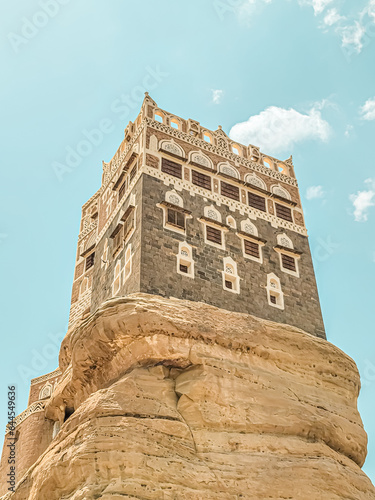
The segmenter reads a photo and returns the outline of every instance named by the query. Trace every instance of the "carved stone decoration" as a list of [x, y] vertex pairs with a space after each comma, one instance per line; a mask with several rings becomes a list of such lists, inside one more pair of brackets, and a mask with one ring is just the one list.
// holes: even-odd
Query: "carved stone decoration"
[[245, 177], [245, 181], [250, 184], [260, 188], [264, 190], [266, 189], [266, 186], [263, 180], [262, 180], [257, 176], [254, 174], [249, 174]]
[[211, 209], [210, 208], [207, 212], [207, 216], [211, 219], [216, 220], [218, 220], [218, 215], [216, 211]]
[[244, 226], [244, 232], [248, 233], [249, 234], [255, 235], [255, 231], [253, 225], [252, 225], [249, 223], [245, 223]]
[[285, 198], [290, 200], [291, 198], [291, 196], [289, 192], [280, 186], [274, 186], [272, 189], [273, 193], [280, 197]]
[[184, 156], [182, 149], [174, 143], [172, 142], [163, 142], [161, 146], [161, 149], [168, 152], [172, 153], [173, 155], [180, 156]]
[[199, 153], [193, 153], [191, 156], [191, 161], [197, 164], [204, 166], [208, 168], [212, 168], [211, 167], [210, 161], [206, 157]]
[[288, 166], [291, 167], [295, 166], [293, 164], [293, 159], [292, 154], [288, 159], [283, 162]]

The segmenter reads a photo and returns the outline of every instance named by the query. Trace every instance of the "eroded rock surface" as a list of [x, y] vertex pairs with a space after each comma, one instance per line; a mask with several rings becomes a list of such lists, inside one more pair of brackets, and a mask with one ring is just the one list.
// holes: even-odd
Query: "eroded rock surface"
[[202, 304], [141, 294], [112, 300], [77, 329], [68, 333], [63, 342], [60, 357], [60, 367], [64, 375], [46, 410], [46, 418], [63, 420], [65, 407], [75, 409], [49, 447], [19, 483], [16, 492], [2, 498], [9, 500], [41, 500], [206, 499], [262, 499], [354, 500], [375, 499], [375, 489], [361, 469], [366, 455], [367, 438], [357, 408], [359, 376], [354, 362], [334, 345], [291, 327], [269, 322], [242, 314], [229, 312]]

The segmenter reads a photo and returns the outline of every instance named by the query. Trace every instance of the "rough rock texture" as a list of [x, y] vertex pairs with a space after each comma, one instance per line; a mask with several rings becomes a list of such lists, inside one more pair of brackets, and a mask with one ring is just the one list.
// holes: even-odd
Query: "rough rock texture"
[[47, 409], [47, 417], [53, 420], [62, 419], [65, 406], [76, 408], [47, 450], [21, 480], [15, 492], [2, 498], [14, 500], [175, 499], [267, 499], [350, 500], [375, 499], [375, 489], [360, 468], [365, 459], [367, 439], [356, 405], [359, 388], [359, 376], [354, 362], [334, 345], [291, 327], [269, 322], [239, 313], [235, 314], [203, 304], [139, 294], [111, 300], [77, 329], [68, 333], [62, 345], [59, 365], [64, 375]]

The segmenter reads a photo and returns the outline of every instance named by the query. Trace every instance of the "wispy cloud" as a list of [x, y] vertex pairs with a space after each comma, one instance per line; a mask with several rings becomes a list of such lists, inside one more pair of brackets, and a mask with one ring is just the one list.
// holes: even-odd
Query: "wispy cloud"
[[230, 137], [234, 140], [246, 144], [255, 144], [261, 147], [265, 151], [279, 153], [290, 151], [296, 143], [311, 139], [326, 141], [329, 139], [331, 132], [331, 127], [322, 117], [320, 109], [321, 103], [316, 103], [306, 115], [292, 108], [288, 109], [272, 106], [269, 107], [257, 115], [250, 117], [247, 121], [234, 125], [230, 132]]
[[360, 108], [360, 114], [362, 115], [362, 119], [367, 120], [375, 120], [375, 96], [374, 98], [368, 99], [364, 105]]
[[323, 19], [323, 22], [325, 26], [330, 27], [345, 19], [345, 17], [340, 15], [336, 8], [332, 8], [327, 11]]
[[306, 198], [307, 200], [311, 200], [319, 198], [323, 198], [324, 194], [323, 187], [319, 185], [317, 186], [311, 186], [307, 188], [306, 194]]
[[341, 37], [342, 47], [348, 49], [352, 49], [359, 54], [363, 47], [364, 43], [363, 38], [365, 34], [366, 30], [360, 21], [355, 21], [354, 24], [340, 27], [337, 31]]
[[368, 213], [370, 208], [375, 205], [375, 179], [368, 179], [364, 182], [370, 187], [367, 190], [359, 191], [355, 194], [351, 194], [349, 198], [352, 203], [354, 208], [354, 212], [353, 212], [355, 220], [359, 222], [363, 222], [368, 220]]
[[224, 94], [224, 91], [219, 89], [212, 89], [212, 102], [215, 104], [219, 104], [221, 101]]

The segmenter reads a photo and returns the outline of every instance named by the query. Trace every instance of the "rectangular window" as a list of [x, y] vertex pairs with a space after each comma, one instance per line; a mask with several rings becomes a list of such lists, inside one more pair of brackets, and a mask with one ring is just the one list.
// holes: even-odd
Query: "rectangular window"
[[222, 243], [222, 232], [218, 229], [214, 228], [210, 226], [206, 226], [206, 237], [208, 241], [211, 241], [217, 244], [221, 245]]
[[281, 254], [283, 268], [293, 271], [296, 271], [296, 265], [295, 258], [285, 254]]
[[256, 243], [248, 240], [244, 240], [244, 245], [245, 253], [252, 256], [256, 258], [260, 258], [260, 253], [259, 244]]
[[276, 304], [277, 303], [277, 299], [276, 296], [272, 295], [270, 295], [270, 301], [272, 304]]
[[134, 208], [132, 208], [127, 216], [124, 220], [123, 229], [123, 239], [126, 240], [132, 230], [134, 229], [135, 225], [134, 220], [135, 216], [135, 212]]
[[113, 255], [115, 255], [122, 245], [123, 241], [123, 224], [118, 224], [118, 225], [112, 234], [111, 237], [113, 240]]
[[120, 201], [123, 197], [125, 193], [126, 187], [126, 180], [121, 186], [119, 189], [118, 196], [118, 201]]
[[185, 229], [185, 214], [182, 213], [178, 211], [172, 209], [168, 209], [167, 212], [167, 222], [182, 229]]
[[198, 186], [206, 189], [211, 190], [211, 177], [201, 173], [194, 170], [192, 170], [192, 183]]
[[137, 172], [137, 163], [133, 168], [130, 173], [129, 180], [129, 182], [131, 182], [135, 176]]
[[275, 202], [276, 209], [276, 213], [277, 217], [281, 218], [290, 222], [293, 222], [291, 210], [290, 208], [280, 204], [276, 203]]
[[226, 280], [225, 281], [225, 287], [228, 289], [233, 289], [233, 285], [232, 281]]
[[168, 159], [164, 158], [162, 158], [162, 162], [161, 171], [165, 173], [171, 175], [180, 179], [182, 179], [182, 166]]
[[221, 182], [221, 194], [232, 199], [239, 201], [239, 188], [236, 186], [229, 184], [225, 182]]
[[266, 212], [266, 199], [263, 197], [249, 191], [248, 196], [248, 203], [251, 207], [255, 208], [264, 212]]
[[86, 259], [86, 270], [90, 269], [92, 266], [93, 268], [95, 256], [95, 252], [92, 252]]
[[188, 273], [188, 266], [181, 264], [180, 265], [180, 271], [184, 273]]

